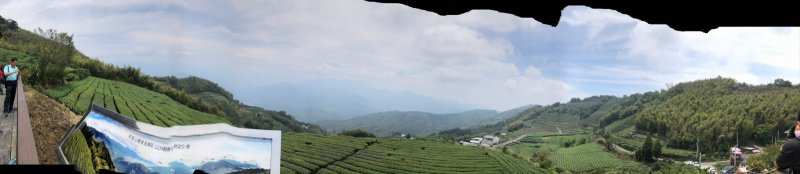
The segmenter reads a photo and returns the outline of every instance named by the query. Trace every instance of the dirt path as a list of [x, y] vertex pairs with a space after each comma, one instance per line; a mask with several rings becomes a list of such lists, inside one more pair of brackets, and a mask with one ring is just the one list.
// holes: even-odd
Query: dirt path
[[511, 143], [517, 142], [518, 141], [528, 136], [526, 133], [525, 135], [521, 135], [516, 138], [513, 139], [499, 144], [492, 147], [498, 147], [500, 148], [505, 146]]
[[632, 155], [636, 154], [632, 151], [626, 149], [616, 144], [612, 143], [611, 143], [606, 139], [602, 137], [601, 137], [596, 140], [598, 141], [602, 141], [606, 143], [610, 143], [611, 147], [612, 147], [614, 152], [619, 153], [621, 153], [627, 155]]
[[612, 149], [613, 147], [615, 151], [619, 153], [622, 153], [628, 155], [634, 155], [635, 153], [624, 148], [616, 144], [611, 143]]
[[37, 91], [32, 89], [26, 89], [25, 93], [28, 103], [30, 113], [31, 123], [38, 153], [39, 159], [41, 164], [60, 164], [57, 153], [57, 145], [65, 133], [74, 125], [80, 121], [81, 117], [71, 112], [67, 107]]

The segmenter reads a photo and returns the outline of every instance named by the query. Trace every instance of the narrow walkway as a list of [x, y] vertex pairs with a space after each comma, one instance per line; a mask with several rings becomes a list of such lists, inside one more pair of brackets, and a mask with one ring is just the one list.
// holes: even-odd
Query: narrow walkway
[[[15, 162], [16, 156], [16, 144], [17, 126], [17, 115], [15, 110], [11, 114], [0, 114], [0, 164], [11, 164]], [[0, 105], [1, 107], [5, 98], [5, 95], [0, 95]]]

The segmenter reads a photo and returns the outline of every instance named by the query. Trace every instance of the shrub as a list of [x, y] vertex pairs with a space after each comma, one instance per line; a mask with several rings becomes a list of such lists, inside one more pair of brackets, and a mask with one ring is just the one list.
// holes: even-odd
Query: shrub
[[508, 128], [508, 132], [512, 132], [523, 128], [524, 126], [523, 124], [519, 123], [515, 123], [511, 125]]
[[338, 135], [350, 136], [355, 137], [376, 137], [375, 135], [366, 131], [359, 129], [353, 129], [355, 130], [350, 130], [342, 132]]

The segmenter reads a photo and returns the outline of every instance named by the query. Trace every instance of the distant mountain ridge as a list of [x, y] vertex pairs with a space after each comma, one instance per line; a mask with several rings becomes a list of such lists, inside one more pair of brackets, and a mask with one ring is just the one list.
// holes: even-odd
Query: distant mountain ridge
[[492, 117], [488, 119], [483, 121], [484, 124], [492, 124], [506, 120], [512, 117], [516, 116], [525, 111], [531, 108], [538, 107], [542, 107], [538, 105], [525, 105], [523, 106], [522, 106], [505, 111], [499, 113]]
[[503, 112], [499, 112], [492, 110], [478, 109], [455, 113], [439, 114], [417, 111], [390, 111], [374, 113], [356, 117], [345, 120], [330, 120], [315, 122], [324, 129], [329, 131], [338, 132], [355, 129], [362, 129], [380, 136], [390, 136], [397, 133], [403, 133], [422, 136], [448, 129], [459, 128], [464, 128], [481, 125], [492, 124], [516, 115], [532, 106], [528, 105]]
[[341, 80], [337, 81], [331, 80], [316, 80], [300, 82], [284, 82], [266, 86], [234, 89], [240, 92], [255, 94], [247, 96], [239, 96], [240, 100], [256, 105], [267, 107], [274, 110], [283, 110], [292, 115], [298, 120], [308, 122], [313, 122], [327, 120], [342, 120], [373, 113], [393, 110], [406, 111], [420, 111], [434, 113], [454, 113], [472, 109], [477, 107], [455, 101], [443, 100], [406, 91], [395, 91], [373, 88], [366, 84]]
[[170, 86], [183, 91], [191, 95], [200, 99], [204, 102], [220, 108], [225, 115], [237, 126], [252, 128], [267, 129], [276, 129], [300, 132], [321, 132], [321, 129], [316, 125], [301, 122], [295, 119], [284, 111], [279, 111], [267, 110], [260, 107], [247, 105], [234, 98], [232, 94], [217, 84], [209, 80], [194, 76], [179, 78], [171, 76], [165, 77], [156, 77], [155, 79]]

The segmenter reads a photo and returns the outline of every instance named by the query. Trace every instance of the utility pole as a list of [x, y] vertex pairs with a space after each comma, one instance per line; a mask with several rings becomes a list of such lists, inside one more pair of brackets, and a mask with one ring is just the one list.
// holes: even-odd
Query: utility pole
[[[735, 153], [736, 151], [731, 152], [734, 153], [732, 157], [733, 157], [734, 165], [734, 169], [738, 169], [739, 166], [738, 161], [738, 156], [739, 158], [738, 154]], [[736, 138], [736, 144], [734, 148], [738, 149], [739, 147], [739, 139], [738, 132], [739, 130], [737, 125]]]
[[736, 147], [739, 148], [739, 137], [738, 132], [739, 130], [737, 126], [736, 137]]
[[700, 164], [701, 159], [699, 147], [699, 137], [696, 137], [696, 153], [698, 165]]
[[771, 139], [773, 139], [773, 144], [775, 144], [777, 139], [779, 135], [779, 131], [776, 131], [776, 136], [775, 136]]

